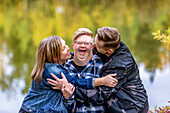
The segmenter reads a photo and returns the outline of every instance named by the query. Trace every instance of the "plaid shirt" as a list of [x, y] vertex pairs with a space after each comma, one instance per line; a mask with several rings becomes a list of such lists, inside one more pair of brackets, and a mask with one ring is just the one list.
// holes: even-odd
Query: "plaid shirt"
[[[103, 65], [102, 61], [100, 59], [97, 55], [94, 55], [92, 59], [93, 60], [90, 60], [80, 74], [73, 65], [73, 61], [72, 59], [68, 61], [65, 65], [65, 66], [68, 70], [69, 74], [74, 76], [76, 75], [80, 76], [78, 77], [82, 79], [93, 78], [98, 78], [99, 76], [99, 72], [101, 69]], [[74, 95], [69, 99], [64, 98], [64, 103], [68, 109], [72, 109], [72, 112], [81, 113], [103, 113], [105, 112], [105, 108], [104, 105], [94, 105], [93, 103], [89, 102], [79, 99], [75, 98], [78, 96], [82, 96], [76, 93], [74, 94], [76, 95]], [[83, 92], [85, 90], [87, 93], [88, 95], [88, 89], [84, 89], [83, 88]], [[76, 91], [77, 90], [82, 88], [76, 87]], [[93, 81], [94, 83], [94, 80]]]

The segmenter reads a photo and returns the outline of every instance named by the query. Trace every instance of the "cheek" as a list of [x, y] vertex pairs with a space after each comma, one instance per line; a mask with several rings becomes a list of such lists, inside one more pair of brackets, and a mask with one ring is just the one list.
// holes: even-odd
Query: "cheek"
[[67, 52], [64, 52], [64, 56], [68, 55], [67, 54]]
[[75, 45], [73, 47], [74, 50], [79, 47]]
[[79, 51], [79, 46], [75, 46], [73, 49], [75, 50], [73, 51]]
[[66, 52], [64, 50], [61, 54], [61, 56], [65, 56], [66, 54]]
[[61, 58], [65, 57], [64, 56], [63, 52], [62, 54], [61, 52]]
[[89, 50], [94, 49], [92, 48], [94, 47], [90, 46], [85, 47]]

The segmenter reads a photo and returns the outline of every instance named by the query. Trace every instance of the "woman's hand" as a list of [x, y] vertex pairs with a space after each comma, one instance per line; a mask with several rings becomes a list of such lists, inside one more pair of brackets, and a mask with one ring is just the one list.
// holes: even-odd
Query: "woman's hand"
[[61, 90], [63, 84], [65, 85], [69, 84], [68, 83], [67, 79], [63, 73], [61, 73], [62, 79], [59, 79], [56, 75], [55, 76], [52, 72], [51, 75], [55, 80], [47, 78], [47, 82], [53, 86], [52, 88], [55, 89]]
[[67, 99], [69, 99], [73, 94], [75, 90], [74, 84], [73, 86], [71, 83], [69, 83], [66, 85], [63, 84], [62, 87], [61, 92], [62, 90], [63, 96]]

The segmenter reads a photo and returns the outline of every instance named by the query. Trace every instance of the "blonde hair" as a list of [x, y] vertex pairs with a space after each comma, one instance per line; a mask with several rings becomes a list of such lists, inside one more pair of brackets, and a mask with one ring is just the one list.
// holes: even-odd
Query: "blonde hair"
[[[47, 63], [55, 63], [58, 61], [59, 62], [61, 55], [61, 47], [62, 49], [61, 41], [61, 37], [55, 36], [49, 36], [51, 37], [46, 38], [41, 41], [38, 49], [36, 55], [36, 62], [33, 69], [31, 74], [31, 78], [35, 81], [39, 82], [42, 81], [42, 75], [44, 68], [44, 64]], [[57, 58], [57, 61], [56, 60]]]
[[92, 37], [93, 39], [93, 32], [90, 30], [86, 28], [80, 28], [74, 33], [73, 37], [73, 41], [74, 41], [79, 37], [82, 35], [87, 35]]

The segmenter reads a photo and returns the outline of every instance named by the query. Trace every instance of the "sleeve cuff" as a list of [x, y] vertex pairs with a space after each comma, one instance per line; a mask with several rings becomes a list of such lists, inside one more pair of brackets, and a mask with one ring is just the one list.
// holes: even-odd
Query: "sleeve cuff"
[[92, 88], [95, 88], [94, 83], [95, 78], [92, 78]]
[[68, 99], [63, 96], [63, 101], [69, 103], [73, 101], [75, 96], [76, 95], [73, 95]]
[[88, 78], [87, 83], [87, 89], [91, 89], [96, 87], [94, 87], [94, 82], [95, 78]]

